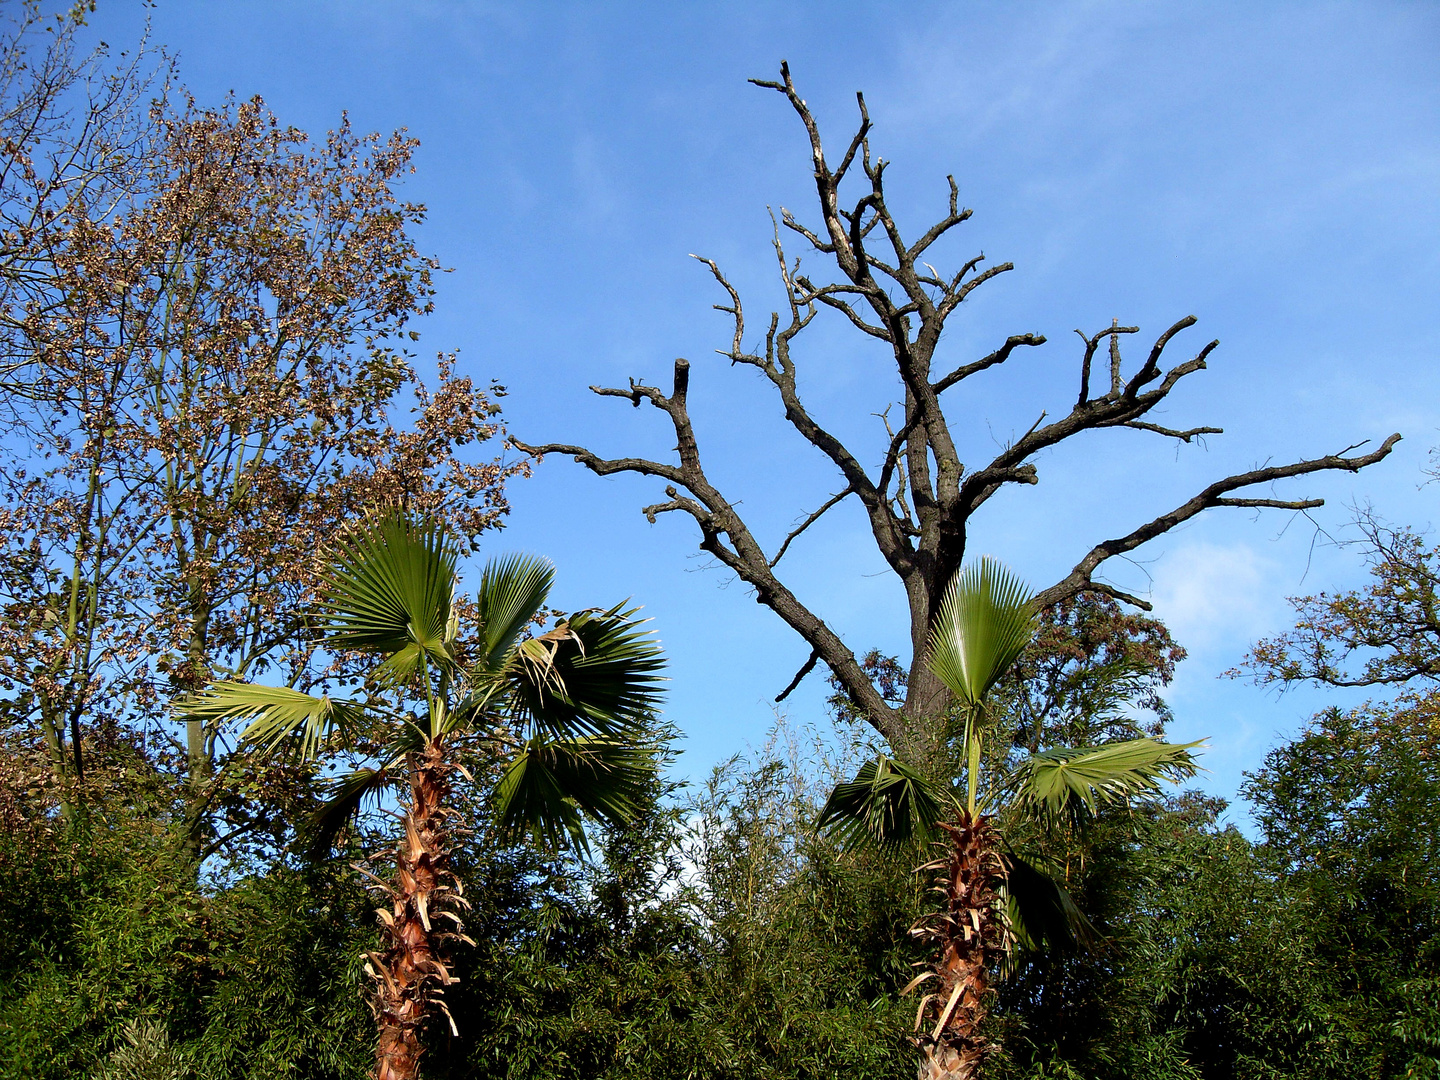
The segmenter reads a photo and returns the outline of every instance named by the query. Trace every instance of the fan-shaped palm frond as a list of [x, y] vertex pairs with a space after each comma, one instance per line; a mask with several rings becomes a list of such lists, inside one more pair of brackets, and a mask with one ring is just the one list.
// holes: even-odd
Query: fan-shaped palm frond
[[353, 702], [309, 695], [289, 688], [221, 681], [176, 706], [183, 716], [217, 726], [227, 721], [250, 720], [241, 737], [243, 741], [259, 744], [267, 752], [276, 749], [297, 733], [300, 739], [293, 744], [303, 760], [313, 757], [322, 741], [337, 727], [344, 732], [363, 717], [363, 708]]
[[1011, 851], [1001, 855], [1005, 876], [1004, 894], [1006, 923], [1019, 949], [1029, 952], [1064, 954], [1080, 948], [1093, 949], [1099, 941], [1099, 933], [1077, 906], [1069, 893], [1051, 874]]
[[1170, 744], [1147, 737], [1094, 747], [1056, 748], [1032, 755], [1013, 770], [1008, 784], [1018, 810], [1049, 824], [1064, 814], [1077, 822], [1093, 815], [1101, 802], [1120, 802], [1157, 791], [1162, 779], [1178, 780], [1192, 776], [1199, 770], [1190, 751], [1202, 743]]
[[487, 562], [476, 599], [484, 651], [483, 666], [490, 670], [498, 669], [527, 625], [545, 602], [554, 580], [554, 567], [548, 560], [523, 554], [514, 554]]
[[580, 814], [584, 813], [610, 824], [623, 824], [632, 818], [654, 773], [654, 757], [643, 747], [602, 737], [583, 737], [559, 740], [538, 736], [529, 740], [507, 768], [496, 788], [497, 820], [503, 835], [513, 838], [528, 834], [555, 848], [570, 846], [582, 851], [588, 850]]
[[988, 690], [1003, 676], [1034, 635], [1037, 623], [1030, 590], [1004, 567], [987, 557], [956, 574], [948, 586], [930, 633], [929, 664], [932, 670], [961, 701], [972, 707], [980, 704]]
[[948, 794], [937, 790], [916, 771], [890, 758], [882, 756], [863, 764], [852, 781], [836, 785], [822, 810], [816, 828], [830, 831], [848, 845], [888, 847], [902, 844], [912, 839], [929, 840], [937, 836], [937, 827], [944, 813]]
[[664, 658], [659, 644], [636, 616], [638, 609], [624, 610], [620, 606], [604, 611], [583, 611], [574, 614], [548, 633], [519, 642], [506, 666], [506, 678], [510, 685], [515, 718], [535, 733], [560, 740], [585, 735], [618, 736], [637, 732], [658, 706]]
[[311, 858], [322, 859], [330, 852], [340, 831], [353, 822], [367, 799], [378, 799], [386, 787], [397, 782], [388, 769], [383, 767], [358, 769], [338, 779], [329, 789], [327, 801], [305, 820], [299, 831], [307, 842], [306, 851]]
[[412, 520], [398, 511], [376, 519], [340, 542], [337, 561], [325, 580], [324, 617], [328, 634], [325, 642], [332, 647], [376, 652], [388, 656], [377, 673], [377, 682], [396, 685], [410, 681], [426, 657], [445, 663], [450, 658], [447, 643], [458, 551], [442, 525], [432, 520]]

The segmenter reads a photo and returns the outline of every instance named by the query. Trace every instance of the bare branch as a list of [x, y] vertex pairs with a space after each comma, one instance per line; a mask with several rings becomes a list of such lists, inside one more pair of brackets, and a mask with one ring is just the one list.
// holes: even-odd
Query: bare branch
[[730, 352], [715, 350], [735, 362], [760, 363], [761, 357], [743, 353], [744, 316], [740, 296], [719, 268], [715, 261], [692, 253], [690, 256], [708, 267], [712, 275], [731, 298], [731, 306], [713, 305], [713, 309], [732, 315], [734, 322], [734, 330]]
[[802, 523], [789, 534], [785, 538], [774, 557], [769, 561], [769, 565], [772, 569], [783, 556], [793, 540], [807, 529], [824, 514], [848, 496], [854, 493], [852, 488], [847, 486], [829, 499], [818, 509], [806, 517]]
[[856, 97], [861, 119], [861, 124], [852, 140], [835, 173], [834, 182], [838, 185], [848, 170], [854, 159], [857, 150], [865, 144], [871, 125], [864, 99], [863, 93], [857, 92]]
[[1085, 405], [1089, 398], [1089, 384], [1093, 356], [1101, 340], [1107, 336], [1111, 337], [1112, 367], [1112, 393], [1118, 393], [1120, 388], [1118, 372], [1118, 348], [1115, 335], [1139, 332], [1139, 327], [1119, 327], [1118, 320], [1114, 320], [1111, 327], [1101, 331], [1092, 337], [1087, 337], [1082, 330], [1076, 329], [1075, 333], [1085, 342], [1086, 347], [1082, 362], [1080, 391], [1077, 407]]
[[[1112, 427], [1139, 427], [1139, 419], [1163, 400], [1184, 376], [1206, 368], [1206, 359], [1219, 342], [1211, 341], [1199, 354], [1166, 372], [1160, 385], [1147, 392], [1131, 395], [1121, 380], [1118, 334], [1134, 332], [1135, 328], [1121, 327], [1117, 323], [1091, 337], [1077, 331], [1087, 345], [1082, 367], [1082, 397], [1068, 415], [1044, 427], [1034, 429], [1008, 446], [986, 467], [969, 474], [959, 491], [966, 514], [973, 512], [1006, 482], [1034, 483], [1034, 470], [1017, 471], [1019, 465], [1039, 452], [1085, 430]], [[1089, 364], [1101, 340], [1110, 339], [1112, 390], [1102, 398], [1088, 399]], [[1191, 317], [1178, 321], [1158, 341], [1146, 366], [1156, 365], [1165, 345], [1179, 330], [1194, 324]], [[1147, 424], [1147, 428], [1180, 438], [1183, 433]], [[1196, 428], [1189, 435], [1218, 433]], [[1141, 377], [1138, 373], [1129, 385], [1134, 386]]]
[[990, 279], [1014, 269], [1014, 263], [1005, 262], [989, 268], [978, 275], [961, 284], [955, 291], [953, 301], [942, 307], [942, 313], [946, 314], [966, 298], [968, 294]]
[[1213, 434], [1223, 434], [1223, 429], [1215, 427], [1199, 427], [1182, 430], [1172, 429], [1142, 421], [1128, 421], [1123, 426], [1139, 430], [1143, 430], [1175, 438], [1188, 443], [1195, 437]]
[[918, 260], [923, 253], [953, 227], [969, 219], [974, 212], [969, 209], [960, 210], [958, 206], [958, 187], [952, 174], [947, 179], [949, 186], [949, 211], [947, 215], [927, 230], [915, 244], [908, 249], [907, 255], [910, 262]]
[[818, 288], [807, 278], [798, 278], [796, 282], [808, 291], [801, 299], [807, 301], [816, 300], [842, 313], [855, 327], [868, 335], [891, 343], [895, 340], [892, 332], [884, 328], [866, 322], [851, 304], [837, 298], [836, 294], [853, 293], [868, 295], [868, 291], [845, 285], [830, 285]]
[[643, 475], [652, 475], [678, 483], [683, 483], [680, 470], [673, 466], [637, 458], [603, 459], [584, 448], [565, 444], [548, 444], [532, 446], [510, 435], [507, 439], [508, 444], [523, 452], [539, 458], [549, 454], [563, 454], [569, 456], [598, 475], [609, 475], [621, 472], [634, 472]]
[[816, 251], [826, 254], [833, 254], [835, 250], [834, 245], [821, 240], [819, 236], [797, 221], [790, 212], [782, 207], [782, 224], [801, 235], [810, 242]]
[[774, 700], [777, 704], [784, 701], [799, 685], [803, 680], [815, 667], [817, 663], [821, 658], [819, 650], [812, 650], [808, 659], [797, 672], [790, 682]]
[[671, 499], [667, 502], [648, 505], [642, 508], [642, 513], [652, 525], [656, 523], [658, 514], [669, 512], [680, 511], [688, 513], [704, 528], [713, 525], [713, 516], [703, 507], [692, 499], [680, 496], [674, 485], [666, 487], [665, 492]]
[[[1192, 315], [1183, 318], [1175, 323], [1160, 336], [1155, 343], [1144, 366], [1136, 374], [1125, 387], [1124, 394], [1127, 398], [1134, 399], [1140, 388], [1157, 378], [1159, 374], [1159, 361], [1164, 349], [1175, 334], [1195, 324], [1198, 320]], [[1118, 381], [1119, 362], [1118, 339], [1112, 337], [1113, 358], [1115, 377]]]
[[1252, 508], [1270, 508], [1300, 511], [1319, 508], [1324, 505], [1324, 499], [1287, 500], [1260, 498], [1217, 498], [1210, 505], [1217, 507]]
[[998, 349], [984, 357], [956, 369], [935, 383], [933, 388], [937, 395], [969, 377], [988, 368], [1005, 362], [1016, 347], [1023, 346], [1038, 346], [1047, 342], [1044, 335], [1028, 334], [1013, 335]]
[[1230, 491], [1287, 478], [1330, 470], [1354, 472], [1385, 459], [1401, 439], [1400, 433], [1389, 436], [1373, 453], [1352, 457], [1343, 455], [1358, 447], [1350, 447], [1341, 453], [1282, 466], [1266, 467], [1235, 475], [1216, 482], [1182, 505], [1121, 537], [1096, 545], [1077, 563], [1069, 575], [1037, 596], [1036, 602], [1042, 606], [1053, 604], [1093, 586], [1092, 575], [1099, 566], [1113, 556], [1132, 551], [1209, 508], [1222, 506], [1275, 507], [1286, 509], [1310, 509], [1323, 505], [1323, 500], [1294, 500], [1226, 498]]
[[1098, 593], [1134, 606], [1148, 612], [1153, 610], [1153, 605], [1149, 602], [1119, 589], [1107, 583], [1091, 580], [1079, 591]]

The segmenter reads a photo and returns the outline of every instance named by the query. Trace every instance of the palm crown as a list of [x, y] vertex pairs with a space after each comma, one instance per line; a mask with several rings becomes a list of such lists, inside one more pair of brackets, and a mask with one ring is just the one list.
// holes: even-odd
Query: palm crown
[[645, 733], [657, 704], [663, 653], [638, 620], [624, 606], [575, 612], [542, 633], [536, 625], [553, 582], [553, 568], [543, 559], [518, 554], [487, 563], [473, 604], [478, 633], [462, 642], [455, 590], [458, 549], [441, 525], [394, 512], [369, 521], [339, 542], [317, 615], [326, 649], [375, 656], [365, 701], [236, 682], [219, 682], [180, 708], [190, 716], [218, 723], [248, 721], [241, 739], [261, 752], [289, 751], [310, 758], [334, 742], [351, 745], [363, 722], [387, 727], [389, 736], [373, 764], [342, 777], [311, 824], [317, 849], [325, 849], [366, 800], [402, 783], [409, 790], [392, 881], [374, 880], [390, 902], [379, 911], [390, 947], [368, 957], [378, 996], [377, 1078], [414, 1077], [418, 1068], [420, 1028], [430, 1011], [445, 1012], [442, 988], [453, 981], [441, 957], [450, 943], [463, 938], [460, 915], [467, 906], [447, 862], [452, 813], [444, 805], [454, 773], [470, 776], [453, 758], [458, 743], [483, 742], [500, 763], [490, 788], [502, 836], [532, 835], [546, 844], [585, 847], [584, 816], [619, 825], [632, 817], [654, 768]]

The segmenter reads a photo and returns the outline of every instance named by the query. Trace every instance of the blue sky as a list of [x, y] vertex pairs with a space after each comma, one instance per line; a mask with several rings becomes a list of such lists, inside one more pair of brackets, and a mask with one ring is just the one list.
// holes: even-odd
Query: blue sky
[[[1224, 427], [1203, 449], [1125, 431], [1091, 437], [1039, 459], [1041, 485], [998, 496], [973, 525], [971, 552], [997, 554], [1040, 588], [1053, 582], [1096, 540], [1126, 532], [1217, 478], [1264, 461], [1316, 456], [1399, 430], [1406, 439], [1386, 463], [1359, 475], [1322, 476], [1280, 490], [1328, 500], [1315, 521], [1341, 539], [1353, 505], [1371, 504], [1388, 519], [1429, 527], [1437, 499], [1420, 470], [1437, 435], [1437, 286], [1440, 252], [1440, 7], [1419, 3], [738, 3], [712, 4], [169, 0], [102, 0], [91, 31], [121, 48], [134, 42], [146, 16], [201, 102], [260, 94], [283, 121], [320, 135], [346, 110], [360, 129], [408, 128], [422, 143], [407, 196], [430, 207], [420, 243], [449, 266], [421, 346], [459, 350], [468, 373], [508, 385], [507, 423], [524, 440], [580, 442], [603, 453], [665, 455], [663, 416], [588, 394], [590, 383], [664, 382], [677, 355], [693, 361], [691, 404], [708, 469], [770, 545], [839, 486], [818, 455], [805, 452], [754, 375], [713, 355], [729, 338], [713, 284], [688, 252], [716, 258], [745, 296], [753, 325], [777, 302], [767, 206], [815, 221], [804, 134], [782, 98], [745, 80], [773, 76], [784, 57], [833, 145], [849, 138], [857, 88], [865, 91], [897, 216], [914, 233], [943, 213], [947, 172], [975, 214], [939, 256], [952, 266], [980, 251], [1017, 269], [981, 289], [952, 320], [941, 353], [956, 363], [989, 352], [1010, 333], [1044, 332], [1051, 343], [951, 393], [963, 460], [972, 461], [1074, 397], [1079, 327], [1093, 333], [1117, 317], [1151, 337], [1187, 313], [1200, 319], [1176, 350], [1222, 341], [1209, 366], [1173, 395], [1162, 423]], [[555, 559], [562, 607], [635, 598], [653, 618], [672, 659], [669, 717], [684, 732], [682, 770], [691, 775], [763, 738], [776, 717], [769, 703], [809, 652], [799, 639], [696, 551], [693, 527], [674, 516], [651, 527], [638, 512], [659, 490], [638, 478], [601, 480], [555, 457], [511, 490], [515, 514], [489, 550], [532, 549]], [[1191, 654], [1172, 689], [1176, 736], [1210, 739], [1205, 786], [1227, 797], [1273, 743], [1334, 696], [1299, 691], [1281, 698], [1219, 676], [1256, 637], [1286, 626], [1286, 595], [1359, 583], [1357, 553], [1328, 545], [1310, 521], [1222, 510], [1160, 540], [1110, 577], [1150, 596]], [[787, 556], [792, 587], [855, 648], [905, 648], [903, 600], [855, 510], [832, 514]], [[816, 325], [799, 350], [802, 385], [814, 409], [871, 459], [880, 455], [879, 413], [898, 391], [884, 355], [832, 320]], [[792, 721], [824, 724], [824, 680], [814, 677], [786, 704]]]

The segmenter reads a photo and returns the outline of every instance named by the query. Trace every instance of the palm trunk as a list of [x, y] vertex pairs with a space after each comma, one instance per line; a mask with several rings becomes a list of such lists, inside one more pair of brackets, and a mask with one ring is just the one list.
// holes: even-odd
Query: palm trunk
[[921, 938], [935, 943], [940, 951], [934, 969], [938, 985], [929, 996], [918, 1017], [916, 1042], [921, 1051], [918, 1080], [972, 1080], [993, 1047], [980, 1033], [987, 1014], [990, 972], [1004, 956], [1005, 930], [995, 906], [1004, 874], [992, 827], [984, 815], [973, 818], [962, 809], [954, 825], [944, 824], [949, 850], [946, 856], [928, 867], [938, 872], [937, 890], [945, 896], [945, 908], [913, 931]]
[[376, 981], [375, 1013], [378, 1031], [374, 1072], [375, 1080], [414, 1080], [419, 1074], [422, 1029], [427, 1019], [439, 1011], [450, 1017], [443, 999], [443, 988], [455, 981], [444, 964], [449, 941], [463, 938], [458, 910], [468, 906], [461, 897], [459, 883], [447, 868], [446, 822], [450, 813], [445, 806], [452, 766], [445, 761], [443, 744], [433, 741], [410, 759], [411, 802], [404, 816], [405, 835], [396, 849], [394, 884], [386, 887], [390, 904], [377, 910], [384, 929], [386, 948], [382, 954], [370, 953], [367, 970]]

